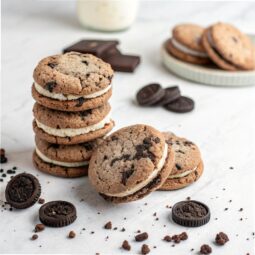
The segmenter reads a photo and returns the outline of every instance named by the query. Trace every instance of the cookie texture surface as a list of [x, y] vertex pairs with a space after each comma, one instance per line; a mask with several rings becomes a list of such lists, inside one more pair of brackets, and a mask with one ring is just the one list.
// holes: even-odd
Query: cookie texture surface
[[239, 70], [254, 70], [255, 66], [254, 46], [248, 36], [243, 33], [235, 27], [229, 24], [223, 23], [216, 23], [210, 27], [206, 30], [203, 36], [203, 44], [207, 52], [213, 61], [219, 66], [224, 69], [232, 71]]
[[50, 143], [68, 145], [77, 144], [91, 141], [102, 137], [111, 131], [114, 126], [114, 121], [111, 120], [109, 123], [105, 124], [105, 126], [104, 127], [94, 131], [87, 133], [70, 137], [65, 137], [55, 136], [45, 132], [44, 130], [38, 127], [35, 120], [33, 122], [33, 129], [35, 133], [40, 139], [45, 140]]
[[91, 157], [89, 169], [89, 178], [92, 184], [99, 193], [107, 200], [118, 203], [136, 200], [143, 197], [159, 187], [167, 177], [171, 170], [171, 165], [174, 161], [174, 154], [170, 146], [166, 145], [164, 137], [160, 132], [149, 126], [143, 125], [135, 125], [129, 127], [123, 128], [117, 131], [105, 139], [103, 143], [95, 150]]
[[53, 160], [64, 162], [78, 162], [85, 161], [89, 160], [91, 156], [93, 151], [96, 147], [97, 145], [101, 143], [103, 139], [99, 139], [84, 143], [72, 145], [67, 145], [69, 146], [63, 145], [53, 144], [39, 138], [40, 137], [35, 137], [35, 142], [36, 146], [42, 154], [49, 158]]
[[96, 124], [102, 120], [110, 113], [111, 108], [109, 102], [97, 108], [78, 112], [66, 112], [50, 109], [43, 106], [35, 102], [33, 109], [33, 113], [36, 120], [45, 125], [50, 127], [59, 129], [68, 128], [80, 128]]
[[167, 132], [163, 132], [167, 144], [170, 144], [173, 148], [175, 156], [175, 162], [171, 173], [165, 182], [160, 189], [163, 190], [169, 190], [181, 188], [186, 186], [197, 180], [201, 175], [203, 171], [203, 164], [200, 152], [198, 147], [192, 142], [184, 138], [179, 137]]
[[69, 111], [73, 112], [82, 111], [89, 109], [93, 109], [99, 107], [103, 105], [108, 101], [112, 94], [112, 89], [108, 90], [107, 92], [100, 96], [93, 98], [87, 99], [81, 98], [83, 97], [73, 100], [62, 101], [60, 100], [54, 99], [44, 96], [41, 94], [36, 90], [34, 84], [32, 87], [32, 95], [35, 101], [40, 104], [46, 107], [57, 110], [64, 111]]
[[100, 59], [90, 54], [84, 54], [76, 52], [70, 52], [68, 53], [51, 56], [45, 58], [40, 61], [34, 71], [33, 75], [34, 81], [45, 89], [51, 92], [57, 93], [77, 95], [87, 95], [92, 93], [97, 92], [105, 88], [110, 84], [113, 77], [113, 71], [110, 65], [106, 63]]
[[88, 166], [76, 167], [65, 167], [52, 164], [48, 163], [44, 161], [39, 157], [38, 156], [34, 150], [33, 157], [33, 162], [36, 168], [41, 171], [48, 174], [55, 176], [67, 178], [74, 178], [84, 176], [86, 176], [88, 172]]

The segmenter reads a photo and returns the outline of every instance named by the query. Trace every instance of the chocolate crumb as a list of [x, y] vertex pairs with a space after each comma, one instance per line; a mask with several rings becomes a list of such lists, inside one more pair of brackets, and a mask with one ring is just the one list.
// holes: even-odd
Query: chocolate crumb
[[215, 242], [219, 245], [224, 245], [227, 241], [228, 243], [229, 239], [227, 235], [225, 233], [221, 232], [217, 234], [215, 240]]
[[144, 255], [148, 254], [150, 251], [150, 249], [148, 245], [144, 244], [143, 244], [141, 249], [141, 253]]
[[31, 240], [35, 240], [38, 239], [38, 235], [37, 234], [33, 234], [35, 235], [32, 235]]
[[40, 204], [44, 204], [45, 203], [45, 199], [41, 198], [39, 198], [38, 203]]
[[210, 254], [212, 251], [212, 249], [209, 245], [205, 244], [201, 246], [200, 250], [200, 254]]
[[127, 231], [126, 230], [124, 227], [119, 231], [123, 232]]
[[70, 239], [75, 238], [76, 235], [74, 231], [70, 231], [68, 236]]
[[115, 227], [114, 226], [113, 230], [117, 230], [119, 228]]
[[157, 215], [156, 212], [152, 215], [155, 216]]
[[125, 250], [126, 250], [130, 251], [131, 249], [131, 247], [128, 241], [126, 240], [124, 240], [122, 244], [122, 248]]
[[170, 237], [172, 236], [166, 235], [163, 240], [167, 242], [171, 242], [172, 238]]
[[37, 224], [35, 227], [34, 231], [36, 232], [40, 232], [44, 230], [45, 229], [45, 225], [43, 224]]
[[106, 229], [112, 229], [112, 222], [110, 221], [108, 222], [104, 225], [105, 230]]
[[243, 211], [243, 208], [241, 208], [240, 207], [239, 212]]
[[143, 232], [143, 233], [136, 235], [135, 238], [136, 241], [141, 242], [147, 239], [148, 239], [148, 233], [147, 232]]

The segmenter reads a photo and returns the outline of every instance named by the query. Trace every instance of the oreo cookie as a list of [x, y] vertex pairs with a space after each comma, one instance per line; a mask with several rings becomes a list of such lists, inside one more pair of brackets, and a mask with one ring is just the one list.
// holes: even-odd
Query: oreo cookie
[[74, 205], [69, 202], [65, 201], [52, 201], [47, 203], [42, 206], [41, 207], [39, 211], [39, 218], [42, 223], [48, 226], [53, 227], [63, 227], [68, 225], [72, 223], [76, 220], [77, 216], [76, 209]]
[[34, 176], [30, 174], [26, 173], [22, 173], [13, 177], [7, 185], [5, 192], [6, 201], [13, 207], [17, 209], [24, 209], [30, 207], [36, 203], [39, 198], [41, 194], [41, 186], [37, 178]]
[[192, 200], [188, 200], [190, 201], [182, 201], [175, 204], [172, 209], [172, 218], [174, 222], [180, 225], [188, 227], [198, 227], [204, 225], [208, 223], [210, 219], [210, 211], [208, 206], [198, 201]]
[[193, 100], [191, 98], [183, 96], [180, 96], [179, 98], [164, 106], [167, 110], [178, 113], [184, 113], [192, 111], [194, 108], [195, 104]]
[[172, 87], [168, 87], [163, 90], [165, 90], [165, 94], [163, 98], [156, 104], [158, 105], [165, 105], [170, 103], [174, 101], [180, 97], [181, 95], [181, 94], [180, 90], [178, 86], [170, 86]]

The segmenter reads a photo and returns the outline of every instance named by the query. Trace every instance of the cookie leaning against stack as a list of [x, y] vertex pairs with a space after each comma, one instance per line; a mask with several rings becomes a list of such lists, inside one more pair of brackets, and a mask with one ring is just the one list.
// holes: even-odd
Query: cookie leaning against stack
[[33, 109], [34, 116], [33, 127], [36, 136], [35, 140], [36, 144], [36, 148], [33, 157], [34, 164], [41, 171], [54, 175], [64, 177], [76, 177], [87, 175], [88, 164], [92, 151], [102, 139], [100, 139], [112, 130], [114, 123], [110, 116], [111, 108], [110, 104], [107, 102], [112, 93], [111, 82], [113, 75], [113, 71], [109, 65], [98, 58], [89, 54], [83, 54], [75, 52], [71, 52], [66, 54], [51, 56], [40, 61], [34, 71], [34, 83], [32, 87], [32, 95], [36, 102]]

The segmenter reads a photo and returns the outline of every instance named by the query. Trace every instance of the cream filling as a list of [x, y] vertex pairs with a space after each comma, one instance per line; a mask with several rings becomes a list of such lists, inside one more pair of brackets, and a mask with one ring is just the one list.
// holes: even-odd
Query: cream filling
[[62, 101], [73, 100], [75, 100], [79, 98], [90, 99], [98, 97], [104, 94], [111, 89], [111, 85], [107, 86], [106, 88], [94, 93], [87, 95], [78, 96], [76, 95], [63, 95], [65, 94], [51, 92], [45, 89], [41, 86], [38, 83], [34, 82], [35, 88], [38, 93], [44, 96]]
[[89, 164], [89, 161], [73, 162], [65, 162], [53, 160], [44, 155], [36, 146], [35, 151], [36, 149], [36, 154], [45, 162], [60, 166], [69, 167], [76, 167], [85, 166]]
[[173, 38], [172, 37], [171, 41], [174, 46], [174, 47], [183, 52], [190, 55], [198, 57], [207, 58], [208, 56], [208, 54], [206, 53], [193, 50], [180, 43], [176, 40]]
[[171, 175], [167, 178], [169, 179], [172, 179], [184, 177], [195, 171], [197, 168], [196, 166], [194, 169], [185, 171], [185, 172], [179, 174]]
[[162, 157], [158, 163], [158, 165], [157, 166], [145, 181], [141, 182], [131, 189], [128, 190], [120, 193], [115, 194], [107, 193], [103, 193], [108, 196], [119, 197], [124, 197], [133, 194], [138, 191], [140, 190], [152, 181], [158, 174], [162, 169], [164, 165], [167, 158], [168, 152], [168, 148], [167, 144], [165, 144], [164, 151]]
[[109, 113], [104, 119], [97, 123], [96, 124], [81, 128], [72, 128], [58, 129], [47, 126], [35, 119], [37, 126], [42, 129], [47, 133], [54, 136], [63, 137], [72, 137], [84, 134], [98, 130], [102, 128], [107, 124], [111, 122], [110, 116], [111, 114]]

